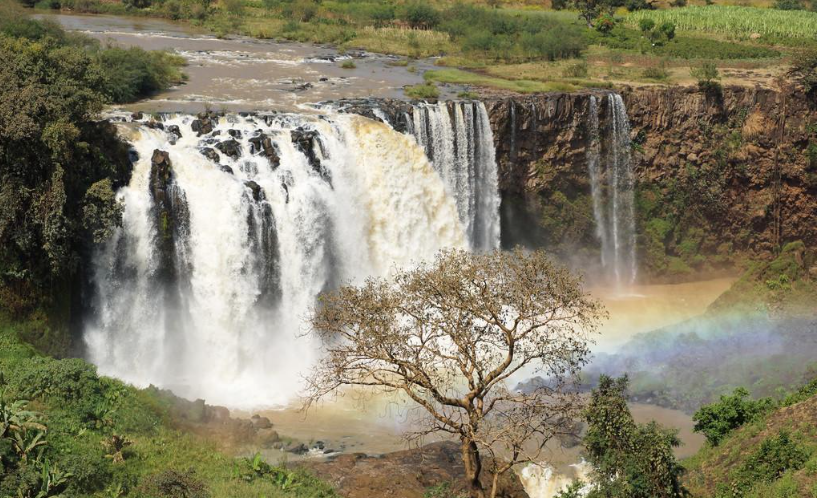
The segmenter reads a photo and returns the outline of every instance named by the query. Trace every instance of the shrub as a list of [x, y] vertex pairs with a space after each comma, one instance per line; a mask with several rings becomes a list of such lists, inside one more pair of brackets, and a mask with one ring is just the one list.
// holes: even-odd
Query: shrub
[[100, 62], [105, 83], [103, 90], [112, 101], [118, 103], [130, 102], [164, 89], [183, 80], [183, 76], [179, 69], [184, 63], [184, 59], [179, 56], [166, 52], [149, 52], [137, 47], [127, 48], [111, 47], [99, 53], [98, 57]]
[[655, 26], [655, 21], [650, 18], [644, 18], [640, 20], [638, 25], [640, 30], [644, 33], [648, 33], [648, 32], [652, 31]]
[[644, 69], [642, 74], [644, 78], [659, 80], [665, 80], [669, 77], [669, 73], [666, 69], [666, 65], [663, 60], [656, 66], [651, 66]]
[[775, 0], [773, 7], [774, 9], [783, 10], [805, 10], [805, 7], [801, 1], [802, 0]]
[[244, 11], [244, 7], [243, 0], [221, 0], [222, 6], [226, 12], [232, 15], [237, 16], [242, 15]]
[[806, 93], [811, 94], [817, 91], [817, 49], [810, 49], [795, 56], [792, 62], [792, 66], [788, 73], [796, 81], [803, 86]]
[[616, 25], [615, 18], [611, 14], [605, 13], [597, 17], [594, 22], [594, 26], [595, 30], [601, 33], [606, 34], [610, 33]]
[[788, 471], [795, 471], [801, 469], [809, 459], [810, 452], [803, 446], [794, 440], [786, 430], [781, 430], [777, 435], [764, 440], [756, 451], [747, 458], [737, 472], [734, 486], [744, 491], [759, 483], [766, 483], [774, 481]]
[[564, 77], [573, 78], [583, 78], [588, 76], [588, 65], [586, 61], [582, 60], [583, 61], [576, 62], [565, 67], [562, 72]]
[[341, 68], [346, 69], [355, 69], [356, 65], [354, 61], [352, 60], [346, 60], [341, 64]]
[[693, 78], [696, 78], [699, 89], [708, 93], [720, 93], [721, 87], [717, 80], [720, 80], [720, 75], [716, 65], [712, 62], [705, 62], [697, 67], [691, 69], [690, 73]]
[[184, 472], [170, 469], [146, 477], [140, 485], [137, 493], [144, 498], [208, 498], [210, 495], [205, 484], [196, 477], [194, 471], [190, 470]]
[[412, 28], [419, 29], [431, 29], [438, 25], [440, 21], [440, 12], [430, 5], [422, 2], [416, 2], [408, 4], [405, 8], [403, 18]]
[[744, 424], [754, 420], [759, 416], [767, 412], [775, 406], [774, 401], [768, 398], [764, 398], [756, 401], [746, 399], [749, 394], [745, 388], [736, 388], [732, 395], [722, 395], [717, 402], [702, 407], [694, 414], [693, 419], [695, 423], [694, 431], [703, 433], [711, 445], [716, 446], [730, 433]]
[[404, 93], [409, 97], [415, 99], [435, 99], [439, 97], [439, 91], [435, 84], [431, 82], [427, 82], [425, 83], [407, 87], [404, 89]]

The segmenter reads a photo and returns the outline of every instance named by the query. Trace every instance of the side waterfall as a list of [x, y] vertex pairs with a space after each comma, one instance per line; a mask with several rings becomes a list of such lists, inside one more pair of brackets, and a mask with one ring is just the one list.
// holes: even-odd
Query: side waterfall
[[445, 183], [450, 195], [456, 199], [457, 209], [471, 248], [482, 251], [497, 249], [500, 245], [500, 236], [498, 174], [493, 137], [487, 112], [483, 104], [476, 102], [442, 102], [435, 104], [418, 104], [413, 107], [409, 130], [424, 149], [427, 156]]
[[608, 94], [607, 99], [609, 118], [609, 132], [602, 138], [599, 125], [599, 102], [595, 96], [590, 96], [588, 118], [589, 143], [587, 151], [587, 162], [590, 181], [596, 234], [601, 246], [601, 265], [617, 285], [628, 285], [634, 283], [637, 273], [635, 216], [634, 205], [635, 179], [631, 161], [630, 127], [625, 105], [619, 94]]
[[[442, 178], [415, 141], [383, 124], [354, 115], [309, 116], [276, 114], [201, 118], [174, 115], [159, 123], [136, 123], [119, 125], [138, 155], [130, 184], [118, 193], [125, 206], [122, 229], [96, 254], [94, 319], [87, 324], [84, 336], [90, 358], [102, 372], [139, 385], [156, 384], [184, 396], [237, 407], [283, 404], [298, 392], [301, 374], [315, 359], [316, 345], [304, 336], [306, 314], [321, 291], [430, 258], [441, 248], [466, 248], [470, 233], [485, 246], [491, 244], [499, 229], [481, 217], [483, 205], [495, 202], [471, 168], [464, 172], [455, 169], [493, 160], [479, 143], [485, 129], [470, 127], [458, 138]], [[474, 193], [474, 197], [452, 197], [448, 192], [451, 182]], [[471, 115], [457, 114], [457, 122], [484, 123]]]

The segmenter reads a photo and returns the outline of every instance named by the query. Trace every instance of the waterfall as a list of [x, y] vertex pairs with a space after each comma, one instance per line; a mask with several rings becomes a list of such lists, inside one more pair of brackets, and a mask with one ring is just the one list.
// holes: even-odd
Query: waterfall
[[608, 94], [607, 99], [609, 116], [607, 137], [602, 137], [599, 125], [599, 102], [595, 96], [590, 96], [588, 114], [588, 129], [589, 141], [587, 153], [587, 162], [596, 232], [601, 248], [601, 265], [617, 285], [629, 285], [635, 281], [637, 273], [636, 242], [634, 199], [635, 181], [630, 152], [630, 127], [625, 105], [619, 94]]
[[[467, 247], [466, 224], [461, 222], [460, 199], [448, 195], [449, 188], [412, 138], [394, 131], [385, 125], [356, 115], [309, 116], [276, 114], [201, 118], [180, 115], [166, 117], [163, 123], [127, 123], [118, 126], [138, 155], [130, 183], [117, 194], [125, 207], [122, 226], [95, 256], [93, 317], [83, 331], [89, 357], [102, 372], [141, 386], [153, 383], [184, 396], [237, 407], [283, 404], [298, 392], [302, 372], [315, 360], [316, 344], [303, 335], [306, 314], [320, 292], [346, 282], [359, 282], [370, 275], [385, 275], [393, 268], [433, 257], [440, 248]], [[476, 126], [467, 130], [450, 158], [456, 165], [462, 148], [482, 162], [484, 129]], [[477, 213], [486, 202], [479, 187], [469, 202]], [[448, 172], [463, 181], [481, 181], [476, 173]], [[479, 217], [467, 230], [490, 236]], [[456, 120], [479, 119], [458, 114]]]
[[471, 248], [475, 250], [490, 250], [499, 248], [500, 240], [498, 172], [491, 128], [487, 112], [483, 104], [478, 102], [440, 102], [436, 104], [418, 104], [414, 106], [409, 124], [409, 131], [426, 151], [426, 155], [443, 180], [450, 195], [455, 199], [459, 216]]

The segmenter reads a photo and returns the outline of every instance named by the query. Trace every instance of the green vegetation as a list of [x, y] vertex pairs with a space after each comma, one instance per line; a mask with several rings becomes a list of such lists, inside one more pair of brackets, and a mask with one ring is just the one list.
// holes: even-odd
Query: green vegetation
[[18, 339], [14, 327], [4, 320], [0, 324], [0, 479], [0, 496], [29, 497], [73, 497], [104, 496], [158, 498], [225, 496], [253, 498], [258, 497], [330, 498], [336, 496], [330, 487], [302, 471], [267, 465], [259, 456], [249, 459], [232, 459], [220, 453], [214, 444], [174, 429], [165, 399], [157, 395], [155, 390], [138, 390], [119, 381], [97, 375], [94, 367], [78, 359], [58, 360], [42, 356]]
[[[684, 470], [675, 459], [673, 449], [681, 444], [676, 432], [662, 427], [654, 422], [643, 424], [636, 424], [627, 406], [628, 378], [624, 377], [616, 379], [601, 375], [598, 387], [592, 391], [589, 403], [584, 413], [587, 429], [583, 440], [585, 456], [592, 467], [592, 488], [587, 496], [591, 498], [616, 497], [641, 498], [673, 498], [686, 496], [686, 491], [681, 483]], [[562, 494], [560, 498], [568, 498], [579, 490], [574, 488]]]
[[410, 86], [405, 88], [404, 91], [407, 96], [414, 99], [435, 99], [439, 97], [439, 91], [436, 85], [430, 81], [424, 82], [426, 83]]
[[427, 70], [423, 75], [427, 81], [445, 84], [459, 84], [492, 87], [520, 93], [532, 93], [554, 91], [574, 91], [580, 87], [564, 80], [550, 81], [534, 81], [522, 79], [506, 79], [482, 75], [478, 73], [454, 69]]
[[[791, 497], [812, 496], [817, 484], [817, 435], [813, 423], [813, 414], [817, 406], [817, 381], [812, 381], [801, 389], [777, 403], [767, 399], [758, 400], [759, 409], [741, 424], [733, 428], [720, 440], [718, 445], [707, 445], [694, 457], [683, 463], [689, 471], [685, 480], [694, 496], [721, 498], [760, 497]], [[719, 402], [715, 408], [721, 417], [732, 422], [729, 405], [734, 404], [734, 399], [726, 403]], [[746, 403], [742, 398], [745, 390], [741, 390], [739, 404]]]
[[642, 19], [649, 19], [658, 24], [668, 22], [674, 24], [678, 30], [705, 32], [731, 36], [741, 36], [747, 39], [754, 33], [774, 39], [801, 39], [812, 40], [817, 29], [817, 13], [798, 11], [790, 11], [734, 6], [713, 6], [690, 6], [681, 8], [661, 10], [643, 10], [629, 14], [624, 20], [629, 26], [638, 27]]
[[721, 396], [719, 401], [702, 407], [694, 415], [695, 426], [694, 430], [704, 434], [711, 445], [716, 446], [732, 431], [764, 414], [776, 405], [770, 398], [755, 400], [745, 399], [750, 393], [744, 388], [737, 388], [732, 395]]
[[0, 97], [0, 307], [17, 318], [27, 317], [37, 325], [29, 339], [47, 352], [64, 353], [68, 346], [66, 325], [69, 320], [73, 294], [78, 291], [76, 277], [93, 245], [108, 237], [121, 218], [121, 207], [117, 206], [112, 190], [127, 181], [130, 169], [126, 146], [117, 140], [112, 125], [94, 121], [105, 103], [131, 101], [180, 81], [179, 58], [169, 54], [133, 49], [106, 48], [84, 36], [67, 33], [52, 23], [27, 19], [13, 3], [5, 0], [0, 3], [0, 62], [6, 71]]

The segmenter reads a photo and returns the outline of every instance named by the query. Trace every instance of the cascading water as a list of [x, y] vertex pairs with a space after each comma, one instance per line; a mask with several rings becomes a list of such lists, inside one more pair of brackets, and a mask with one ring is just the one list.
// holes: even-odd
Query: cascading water
[[588, 120], [589, 142], [587, 154], [588, 172], [590, 179], [596, 234], [601, 246], [601, 264], [617, 285], [629, 285], [635, 281], [637, 273], [636, 240], [634, 203], [635, 179], [630, 156], [630, 129], [625, 104], [619, 94], [608, 94], [607, 99], [609, 118], [609, 130], [606, 137], [602, 137], [599, 125], [599, 103], [595, 95], [589, 98]]
[[171, 116], [162, 123], [164, 130], [144, 122], [120, 126], [138, 155], [130, 184], [118, 193], [125, 206], [123, 226], [95, 257], [95, 318], [87, 326], [84, 335], [90, 358], [102, 372], [139, 385], [153, 384], [172, 389], [178, 394], [236, 407], [283, 404], [297, 392], [301, 373], [314, 359], [316, 345], [303, 335], [305, 315], [321, 290], [370, 276], [387, 274], [394, 266], [405, 266], [433, 256], [442, 247], [467, 247], [463, 222], [443, 182], [414, 140], [381, 124], [353, 114], [318, 117], [276, 114], [267, 116], [230, 116], [212, 119], [213, 132], [192, 116]]
[[449, 192], [456, 200], [458, 212], [471, 247], [475, 250], [491, 250], [499, 248], [500, 240], [498, 173], [492, 134], [487, 112], [483, 104], [478, 102], [442, 102], [435, 104], [418, 104], [413, 107], [412, 119], [408, 121], [408, 130], [425, 150], [427, 156], [445, 183]]

